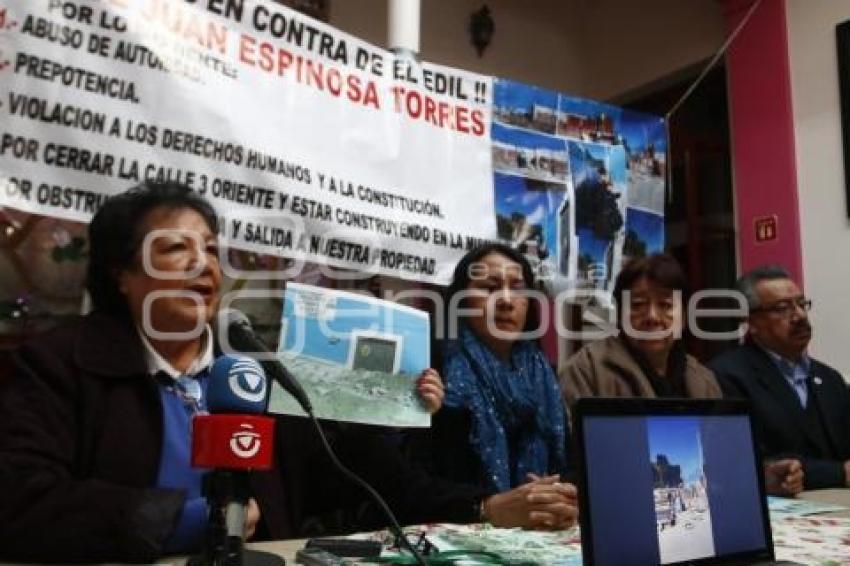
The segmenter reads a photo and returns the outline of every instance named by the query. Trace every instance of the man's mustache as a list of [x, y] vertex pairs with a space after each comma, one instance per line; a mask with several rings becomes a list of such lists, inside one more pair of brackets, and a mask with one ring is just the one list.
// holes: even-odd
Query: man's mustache
[[809, 322], [805, 321], [801, 321], [796, 323], [792, 326], [792, 332], [796, 334], [797, 333], [804, 332], [811, 333], [811, 326]]

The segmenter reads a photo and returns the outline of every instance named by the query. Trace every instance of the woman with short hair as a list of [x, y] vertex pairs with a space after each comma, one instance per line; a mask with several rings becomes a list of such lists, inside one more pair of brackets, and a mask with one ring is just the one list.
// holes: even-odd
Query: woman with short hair
[[685, 315], [683, 305], [686, 298], [686, 280], [678, 262], [668, 254], [655, 254], [647, 257], [635, 259], [623, 266], [616, 280], [613, 295], [617, 310], [618, 334], [586, 345], [570, 358], [558, 374], [566, 403], [571, 406], [580, 397], [588, 396], [609, 397], [648, 397], [721, 398], [721, 390], [712, 372], [685, 352], [681, 337]]
[[[214, 339], [209, 323], [216, 311], [221, 280], [217, 242], [217, 218], [210, 204], [187, 187], [172, 183], [146, 183], [108, 199], [89, 225], [89, 259], [87, 285], [94, 307], [92, 313], [34, 339], [14, 354], [15, 373], [0, 386], [0, 541], [0, 556], [6, 559], [64, 562], [152, 561], [164, 553], [186, 553], [199, 549], [207, 529], [207, 505], [201, 494], [201, 471], [190, 466], [190, 425], [193, 414], [204, 409], [209, 370], [213, 360]], [[269, 536], [285, 536], [275, 497], [258, 497], [248, 504], [244, 534], [250, 537], [261, 523], [261, 507], [270, 512], [262, 530]], [[267, 482], [272, 492], [279, 491], [274, 480]]]
[[[211, 206], [188, 187], [172, 183], [146, 183], [107, 200], [90, 224], [88, 287], [95, 311], [35, 339], [15, 353], [13, 374], [0, 383], [0, 561], [71, 562], [152, 562], [163, 554], [199, 551], [207, 526], [207, 506], [200, 493], [202, 471], [190, 467], [190, 417], [204, 410], [208, 375], [216, 344], [209, 323], [216, 312], [221, 278], [217, 242], [217, 218]], [[566, 524], [576, 512], [566, 501], [565, 488], [549, 480], [512, 490], [499, 490], [432, 479], [420, 470], [407, 465], [396, 448], [379, 435], [341, 431], [331, 441], [343, 462], [375, 486], [403, 523], [442, 522], [474, 522], [484, 518], [499, 526], [550, 527]], [[308, 419], [282, 415], [276, 419], [275, 470], [252, 473], [244, 534], [276, 539], [302, 537], [313, 519], [327, 511], [319, 499], [329, 499], [335, 514], [347, 499], [361, 500], [362, 494], [332, 466]], [[430, 411], [438, 409], [443, 392], [433, 371], [417, 380], [416, 389]], [[348, 531], [387, 525], [382, 511], [343, 526]]]

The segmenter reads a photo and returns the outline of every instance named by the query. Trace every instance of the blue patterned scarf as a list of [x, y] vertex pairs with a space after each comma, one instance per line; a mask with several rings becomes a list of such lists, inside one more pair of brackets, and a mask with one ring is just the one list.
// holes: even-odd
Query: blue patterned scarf
[[500, 360], [467, 328], [462, 326], [458, 338], [448, 343], [445, 350], [444, 376], [446, 388], [444, 406], [468, 409], [471, 413], [470, 444], [481, 462], [484, 486], [501, 492], [525, 483], [527, 474], [563, 473], [565, 468], [565, 416], [561, 394], [553, 371], [539, 348], [532, 342], [517, 342], [513, 347], [510, 364]]

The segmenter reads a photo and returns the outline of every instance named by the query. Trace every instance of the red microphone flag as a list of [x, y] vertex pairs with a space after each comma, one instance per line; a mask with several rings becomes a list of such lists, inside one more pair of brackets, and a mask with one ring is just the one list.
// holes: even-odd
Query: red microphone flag
[[198, 468], [210, 468], [240, 470], [271, 470], [273, 459], [274, 419], [270, 417], [239, 414], [212, 414], [210, 415], [196, 415], [192, 421], [192, 453], [191, 466]]

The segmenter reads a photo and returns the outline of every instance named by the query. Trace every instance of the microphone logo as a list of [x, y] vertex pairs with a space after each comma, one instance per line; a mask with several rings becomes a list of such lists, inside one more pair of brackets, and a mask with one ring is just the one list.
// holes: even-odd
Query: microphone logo
[[245, 401], [255, 403], [264, 402], [266, 394], [266, 383], [264, 371], [255, 360], [247, 358], [243, 358], [233, 364], [230, 369], [229, 374], [229, 385], [234, 394]]
[[245, 429], [233, 433], [230, 440], [230, 447], [233, 453], [238, 457], [244, 459], [249, 459], [253, 457], [259, 452], [261, 444], [260, 435], [254, 431], [253, 426], [249, 424], [241, 424], [240, 428]]

